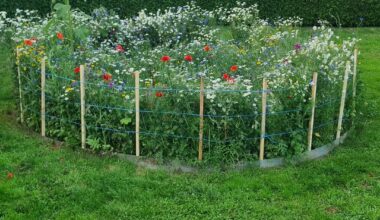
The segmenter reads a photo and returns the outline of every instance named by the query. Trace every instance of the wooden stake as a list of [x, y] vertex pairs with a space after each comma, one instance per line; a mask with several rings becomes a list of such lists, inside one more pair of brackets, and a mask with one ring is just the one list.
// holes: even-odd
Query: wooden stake
[[309, 122], [308, 139], [308, 150], [311, 151], [312, 147], [313, 130], [314, 124], [315, 111], [316, 101], [317, 81], [318, 75], [318, 74], [316, 71], [313, 75], [312, 88], [312, 96], [311, 94], [312, 102], [312, 106], [311, 117]]
[[355, 49], [354, 52], [354, 58], [353, 75], [353, 100], [352, 102], [353, 112], [356, 113], [356, 99], [355, 101], [356, 96], [357, 78], [357, 63], [358, 49]]
[[20, 113], [20, 117], [21, 123], [24, 123], [24, 114], [23, 110], [22, 95], [22, 91], [21, 78], [20, 61], [20, 57], [19, 59], [20, 53], [19, 55], [19, 50], [18, 48], [16, 49], [17, 63], [18, 80], [19, 84], [19, 99], [20, 103], [19, 101]]
[[266, 123], [266, 116], [267, 98], [267, 91], [268, 85], [266, 80], [264, 77], [263, 82], [262, 101], [262, 116], [261, 127], [260, 146], [260, 151], [259, 158], [260, 160], [264, 160], [264, 149], [265, 141]]
[[350, 69], [350, 61], [347, 61], [346, 66], [346, 68], [343, 83], [342, 94], [340, 108], [339, 116], [338, 121], [338, 125], [337, 129], [336, 140], [340, 139], [342, 127], [342, 122], [344, 114], [345, 101], [346, 97], [347, 90], [348, 76]]
[[139, 74], [140, 74], [139, 72], [135, 72], [134, 74], [135, 78], [135, 103], [136, 121], [136, 156], [139, 157], [140, 155], [140, 139], [139, 135], [140, 129], [140, 105], [139, 86], [139, 78], [140, 80]]
[[199, 138], [198, 155], [198, 160], [202, 160], [203, 158], [203, 138], [204, 120], [204, 79], [201, 75], [200, 82], [200, 116], [199, 133]]
[[41, 136], [44, 137], [46, 136], [46, 109], [45, 105], [46, 105], [45, 95], [46, 77], [46, 57], [42, 58], [41, 67]]
[[81, 112], [81, 148], [84, 149], [85, 149], [86, 145], [86, 129], [85, 112], [86, 112], [85, 105], [85, 78], [84, 65], [80, 65], [80, 94]]
[[[355, 48], [354, 53], [354, 57], [353, 74], [353, 89], [352, 96], [353, 94], [352, 103], [353, 114], [355, 117], [356, 111], [356, 96], [357, 78], [357, 65], [358, 49]], [[354, 120], [351, 121], [352, 125], [354, 125]]]
[[357, 97], [356, 96], [356, 88], [357, 72], [357, 65], [358, 53], [358, 49], [355, 49], [354, 52], [354, 59], [353, 74], [353, 98]]

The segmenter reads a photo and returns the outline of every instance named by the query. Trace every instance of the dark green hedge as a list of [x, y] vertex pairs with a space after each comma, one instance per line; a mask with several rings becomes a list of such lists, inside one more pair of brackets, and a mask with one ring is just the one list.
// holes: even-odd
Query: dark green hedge
[[[304, 25], [314, 25], [318, 19], [325, 19], [336, 25], [339, 23], [345, 26], [380, 26], [380, 0], [245, 0], [250, 4], [258, 3], [261, 16], [265, 18], [275, 18], [279, 16], [283, 17], [298, 16], [304, 18]], [[178, 6], [186, 4], [189, 0], [71, 0], [71, 5], [84, 11], [89, 12], [100, 6], [115, 10], [119, 14], [123, 16], [132, 16], [145, 7], [148, 11], [154, 11], [160, 8], [165, 8], [171, 6]], [[0, 11], [4, 10], [14, 15], [16, 8], [25, 9], [34, 9], [39, 10], [41, 14], [45, 14], [51, 10], [51, 0], [0, 0]], [[234, 5], [235, 0], [196, 0], [197, 3], [204, 8], [211, 9], [221, 5], [229, 7]]]

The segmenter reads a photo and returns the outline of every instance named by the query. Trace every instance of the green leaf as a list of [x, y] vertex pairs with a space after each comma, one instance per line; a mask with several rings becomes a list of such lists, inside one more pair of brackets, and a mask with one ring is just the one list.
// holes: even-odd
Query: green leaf
[[132, 121], [132, 119], [128, 117], [129, 118], [125, 118], [121, 120], [120, 121], [121, 124], [126, 125], [130, 124]]
[[89, 29], [87, 29], [87, 28], [83, 26], [80, 26], [74, 29], [74, 33], [75, 37], [79, 39], [80, 40], [85, 40], [90, 33]]
[[69, 14], [71, 7], [70, 5], [66, 5], [61, 3], [57, 3], [54, 7], [54, 10], [56, 10], [58, 17], [62, 17], [61, 18], [65, 17]]

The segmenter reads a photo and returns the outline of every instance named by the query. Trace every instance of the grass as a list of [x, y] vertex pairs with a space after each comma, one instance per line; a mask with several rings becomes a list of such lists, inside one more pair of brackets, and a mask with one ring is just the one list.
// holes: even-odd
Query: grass
[[[329, 156], [321, 160], [313, 161], [294, 166], [268, 170], [252, 170], [240, 172], [180, 174], [146, 170], [114, 158], [96, 156], [63, 148], [57, 148], [15, 123], [14, 91], [9, 49], [2, 46], [0, 56], [1, 69], [0, 94], [0, 219], [155, 219], [323, 219], [380, 219], [380, 138], [378, 131], [380, 127], [380, 117], [374, 117], [379, 113], [380, 81], [380, 28], [362, 28], [357, 30], [357, 36], [362, 39], [359, 46], [361, 51], [359, 67], [361, 79], [364, 83], [366, 90], [366, 98], [376, 114], [350, 137], [343, 146], [338, 148]], [[350, 36], [352, 29], [336, 30], [342, 36]], [[7, 172], [14, 173], [14, 179], [7, 179]]]

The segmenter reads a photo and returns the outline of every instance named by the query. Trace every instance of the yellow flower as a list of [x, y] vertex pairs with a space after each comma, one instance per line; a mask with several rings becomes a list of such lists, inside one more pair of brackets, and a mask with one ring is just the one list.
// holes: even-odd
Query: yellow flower
[[240, 54], [246, 54], [246, 50], [244, 50], [243, 48], [239, 50]]
[[152, 86], [151, 85], [151, 80], [146, 80], [145, 82], [145, 86], [148, 87]]
[[258, 65], [262, 65], [262, 63], [259, 59], [256, 63]]
[[74, 89], [70, 87], [66, 87], [65, 92], [67, 93], [73, 91]]

